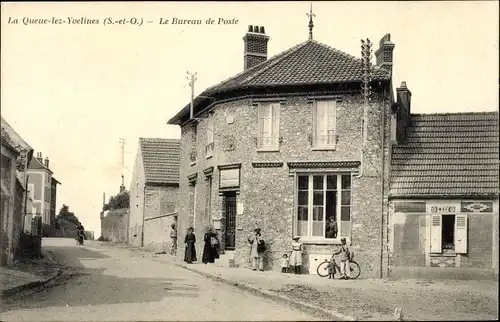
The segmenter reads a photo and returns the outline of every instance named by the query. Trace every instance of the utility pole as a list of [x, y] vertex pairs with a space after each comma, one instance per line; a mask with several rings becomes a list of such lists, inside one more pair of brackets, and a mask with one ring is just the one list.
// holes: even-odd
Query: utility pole
[[121, 159], [122, 171], [123, 173], [124, 161], [124, 149], [126, 141], [126, 139], [124, 138], [119, 138], [119, 141], [121, 145]]
[[193, 115], [194, 97], [194, 85], [196, 80], [197, 80], [196, 76], [197, 74], [196, 72], [193, 74], [188, 71], [187, 72], [188, 75], [187, 78], [189, 81], [189, 85], [191, 88], [191, 94], [190, 113], [190, 119], [193, 119]]
[[370, 88], [370, 84], [372, 77], [371, 55], [372, 51], [372, 45], [371, 41], [367, 38], [366, 40], [361, 40], [363, 71], [363, 75], [362, 88], [364, 100], [363, 127], [363, 144], [365, 145], [367, 140], [368, 122], [368, 110], [369, 98], [371, 93]]

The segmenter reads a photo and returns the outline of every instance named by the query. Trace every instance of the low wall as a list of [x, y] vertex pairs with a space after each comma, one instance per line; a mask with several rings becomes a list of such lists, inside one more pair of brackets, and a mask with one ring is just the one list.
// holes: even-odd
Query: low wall
[[155, 252], [159, 252], [164, 251], [168, 253], [170, 249], [171, 245], [170, 233], [171, 229], [171, 224], [175, 222], [175, 217], [178, 213], [174, 213], [166, 215], [150, 218], [146, 218], [144, 224], [144, 247]]
[[128, 239], [128, 227], [129, 209], [117, 209], [108, 211], [104, 217], [101, 217], [101, 237], [114, 243], [127, 243]]

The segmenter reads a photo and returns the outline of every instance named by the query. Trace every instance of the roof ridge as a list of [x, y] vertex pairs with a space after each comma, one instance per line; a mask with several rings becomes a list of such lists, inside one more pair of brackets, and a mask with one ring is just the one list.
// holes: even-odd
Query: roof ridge
[[[256, 70], [267, 63], [268, 65], [271, 61], [272, 65], [270, 66], [274, 66], [274, 61], [281, 58], [282, 56], [287, 55], [304, 45], [311, 40], [307, 40], [279, 53], [248, 69], [245, 69], [239, 73], [216, 84], [204, 90], [203, 92], [208, 92], [214, 88], [218, 87], [223, 84], [231, 81], [246, 73]], [[254, 77], [261, 73], [258, 73], [250, 76], [242, 82], [245, 82], [251, 79], [250, 77]], [[269, 68], [263, 68], [266, 70]]]
[[155, 140], [169, 141], [176, 142], [180, 142], [180, 139], [166, 138], [162, 138], [146, 137], [139, 137], [139, 139], [140, 141]]

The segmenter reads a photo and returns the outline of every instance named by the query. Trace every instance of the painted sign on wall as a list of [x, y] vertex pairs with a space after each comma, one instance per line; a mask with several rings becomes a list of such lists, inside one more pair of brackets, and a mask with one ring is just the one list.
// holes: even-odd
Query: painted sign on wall
[[228, 169], [220, 170], [220, 188], [228, 188], [239, 187], [240, 183], [240, 170], [241, 169], [238, 168], [234, 169]]

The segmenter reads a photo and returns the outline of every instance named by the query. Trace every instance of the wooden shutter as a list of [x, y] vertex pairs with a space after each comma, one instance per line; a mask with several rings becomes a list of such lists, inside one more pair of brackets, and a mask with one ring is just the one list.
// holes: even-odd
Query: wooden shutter
[[314, 101], [312, 107], [312, 142], [311, 142], [313, 146], [316, 145], [317, 139], [317, 125], [318, 127], [317, 120], [317, 101]]
[[334, 145], [335, 143], [335, 124], [336, 114], [335, 116], [336, 110], [336, 101], [334, 100], [330, 100], [329, 102], [328, 100], [327, 111], [327, 122], [326, 126], [327, 134], [327, 139], [326, 143], [329, 145]]
[[271, 105], [271, 109], [272, 123], [271, 125], [272, 129], [271, 131], [272, 135], [272, 140], [271, 145], [278, 145], [279, 143], [279, 136], [280, 116], [280, 104], [276, 103]]
[[258, 107], [258, 135], [257, 133], [258, 146], [262, 146], [264, 129], [264, 124], [265, 108], [266, 107], [261, 104], [259, 104]]
[[213, 129], [214, 131], [213, 124], [213, 114], [211, 113], [208, 114], [207, 123], [207, 138], [208, 144], [213, 143]]
[[30, 197], [33, 202], [34, 200], [34, 193], [35, 187], [34, 189], [34, 184], [30, 184], [32, 183], [28, 184], [29, 197]]
[[467, 236], [468, 226], [467, 219], [468, 219], [466, 215], [456, 215], [455, 218], [455, 230], [454, 234], [455, 250], [456, 253], [460, 253], [462, 254], [467, 253]]
[[326, 112], [327, 114], [327, 102], [323, 101], [318, 101], [316, 105], [316, 145], [324, 145], [327, 141], [326, 131], [327, 127]]
[[432, 215], [431, 218], [431, 248], [430, 252], [433, 253], [441, 253], [442, 251], [442, 216], [440, 215]]

